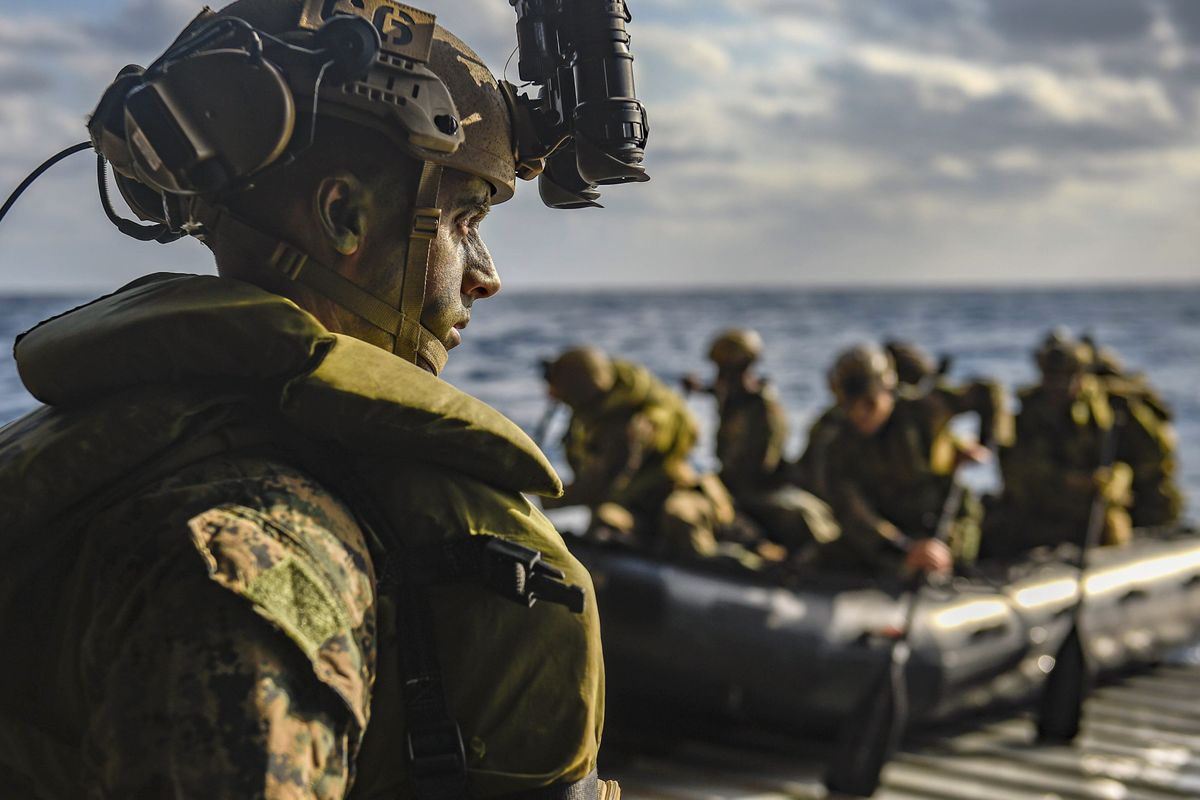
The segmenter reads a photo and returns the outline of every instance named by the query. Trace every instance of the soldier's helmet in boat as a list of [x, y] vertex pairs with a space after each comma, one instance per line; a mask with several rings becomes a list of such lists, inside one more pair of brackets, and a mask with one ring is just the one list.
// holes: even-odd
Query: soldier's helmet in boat
[[895, 389], [897, 382], [896, 368], [890, 355], [880, 347], [872, 344], [859, 344], [841, 353], [827, 373], [828, 384], [840, 404], [870, 395], [880, 390], [889, 391]]
[[751, 329], [733, 328], [722, 332], [711, 342], [708, 358], [719, 366], [730, 366], [747, 365], [761, 358], [764, 347], [763, 340], [759, 333]]
[[1086, 347], [1079, 341], [1062, 329], [1056, 329], [1049, 332], [1035, 353], [1035, 360], [1040, 371], [1045, 375], [1069, 375], [1083, 372], [1088, 364], [1088, 355]]
[[1126, 369], [1121, 356], [1112, 348], [1099, 345], [1089, 333], [1079, 337], [1087, 358], [1087, 366], [1090, 372], [1102, 376], [1125, 376]]
[[896, 370], [899, 383], [912, 386], [918, 385], [938, 372], [938, 364], [930, 354], [914, 343], [901, 340], [890, 340], [884, 343], [884, 348], [891, 357]]
[[610, 358], [599, 348], [588, 346], [570, 348], [554, 360], [545, 364], [544, 375], [553, 395], [570, 405], [581, 405], [611, 390], [615, 382], [615, 370]]

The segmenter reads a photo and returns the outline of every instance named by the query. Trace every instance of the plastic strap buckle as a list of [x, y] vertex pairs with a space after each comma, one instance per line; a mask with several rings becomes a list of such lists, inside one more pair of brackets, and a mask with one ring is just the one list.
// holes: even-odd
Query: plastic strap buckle
[[441, 209], [428, 207], [418, 207], [414, 209], [411, 236], [418, 238], [433, 239], [437, 237], [441, 214]]
[[429, 721], [419, 727], [411, 727], [406, 737], [407, 752], [414, 778], [419, 781], [448, 780], [466, 774], [466, 757], [460, 728], [452, 719]]
[[502, 539], [490, 537], [484, 548], [481, 567], [483, 583], [489, 588], [509, 600], [529, 607], [539, 600], [564, 606], [574, 613], [582, 613], [585, 605], [585, 596], [582, 588], [565, 583], [565, 573], [543, 562], [539, 551]]
[[308, 259], [306, 254], [286, 243], [281, 241], [276, 247], [270, 259], [270, 263], [288, 278], [292, 280], [297, 280]]

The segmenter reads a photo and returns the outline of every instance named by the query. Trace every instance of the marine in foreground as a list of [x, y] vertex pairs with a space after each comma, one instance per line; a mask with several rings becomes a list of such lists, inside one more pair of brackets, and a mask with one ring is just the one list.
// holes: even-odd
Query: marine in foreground
[[[519, 157], [528, 176], [545, 163], [513, 137], [514, 116], [528, 110], [467, 47], [425, 13], [399, 4], [268, 0], [243, 0], [216, 14], [205, 10], [149, 70], [123, 69], [91, 121], [93, 144], [117, 169], [120, 191], [150, 226], [120, 220], [124, 232], [165, 241], [190, 232], [212, 249], [220, 277], [156, 274], [39, 326], [18, 340], [16, 359], [25, 385], [46, 406], [0, 430], [0, 497], [23, 499], [0, 508], [0, 620], [13, 653], [0, 675], [0, 776], [7, 795], [27, 797], [617, 797], [618, 788], [596, 777], [604, 681], [594, 594], [588, 575], [522, 492], [555, 496], [562, 486], [536, 446], [502, 415], [436, 378], [475, 306], [500, 290], [499, 277], [478, 230], [491, 205], [512, 197]], [[558, 183], [543, 181], [543, 196], [570, 208]]]

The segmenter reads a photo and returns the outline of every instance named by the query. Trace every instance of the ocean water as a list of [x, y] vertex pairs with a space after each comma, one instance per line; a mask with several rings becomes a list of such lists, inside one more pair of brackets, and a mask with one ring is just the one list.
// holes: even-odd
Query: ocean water
[[[588, 343], [644, 364], [672, 383], [688, 372], [709, 373], [704, 356], [711, 336], [729, 326], [752, 326], [762, 333], [768, 350], [762, 368], [779, 389], [793, 421], [789, 455], [799, 454], [807, 425], [830, 401], [823, 374], [838, 351], [855, 343], [892, 337], [912, 340], [934, 353], [952, 355], [951, 377], [992, 376], [1013, 389], [1036, 379], [1031, 350], [1049, 328], [1062, 325], [1076, 332], [1091, 332], [1101, 344], [1117, 349], [1129, 367], [1145, 372], [1174, 409], [1179, 442], [1180, 476], [1194, 518], [1200, 491], [1200, 287], [1131, 288], [1084, 290], [868, 290], [690, 291], [684, 287], [674, 291], [507, 292], [478, 304], [462, 345], [453, 351], [444, 379], [490, 403], [532, 432], [547, 408], [539, 362], [574, 344]], [[9, 346], [16, 335], [42, 319], [86, 300], [78, 297], [0, 297], [0, 424], [37, 406], [19, 382]], [[710, 398], [696, 396], [690, 401], [705, 431], [694, 457], [699, 466], [712, 466], [711, 443], [716, 414]], [[561, 458], [556, 443], [567, 421], [561, 412], [551, 427], [546, 450], [558, 464]], [[983, 469], [971, 481], [984, 487], [995, 483], [994, 471]]]

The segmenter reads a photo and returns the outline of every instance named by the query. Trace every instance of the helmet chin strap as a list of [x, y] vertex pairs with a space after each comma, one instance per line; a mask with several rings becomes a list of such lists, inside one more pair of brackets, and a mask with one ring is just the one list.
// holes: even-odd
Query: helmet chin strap
[[439, 374], [448, 359], [448, 354], [439, 340], [420, 323], [425, 300], [431, 247], [438, 234], [441, 212], [437, 202], [442, 176], [442, 167], [426, 160], [422, 167], [415, 194], [405, 268], [401, 291], [400, 310], [403, 326], [395, 337], [394, 353], [400, 357], [422, 366], [422, 360], [429, 360], [431, 350], [437, 354], [437, 360], [430, 362], [435, 375]]
[[442, 175], [442, 166], [425, 162], [417, 185], [399, 310], [293, 245], [266, 233], [240, 219], [227, 209], [210, 203], [196, 204], [192, 208], [196, 219], [209, 233], [224, 231], [239, 239], [259, 243], [271, 253], [268, 263], [282, 274], [323, 296], [389, 335], [396, 355], [436, 375], [440, 374], [448, 360], [447, 350], [440, 340], [420, 322], [423, 308], [432, 242], [438, 234], [441, 212], [436, 203]]

